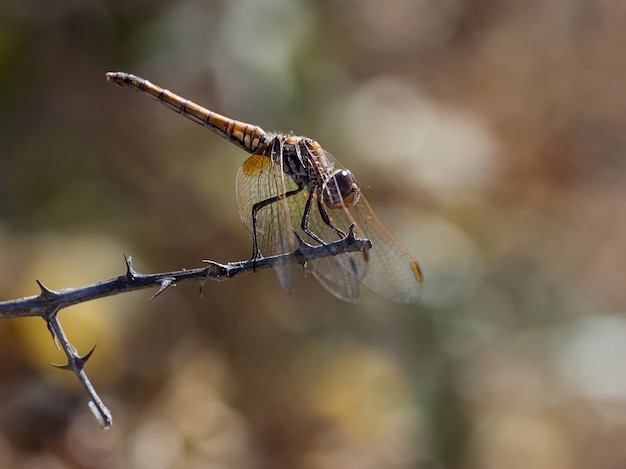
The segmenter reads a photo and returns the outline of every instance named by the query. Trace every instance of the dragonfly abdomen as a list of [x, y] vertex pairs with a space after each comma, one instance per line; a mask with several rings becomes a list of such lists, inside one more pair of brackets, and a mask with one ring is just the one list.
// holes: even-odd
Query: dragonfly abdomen
[[270, 139], [267, 133], [261, 128], [255, 125], [249, 124], [229, 118], [205, 108], [172, 92], [141, 78], [131, 74], [120, 72], [110, 72], [106, 74], [107, 80], [120, 86], [150, 95], [161, 103], [176, 112], [205, 127], [243, 149], [251, 154], [264, 152]]

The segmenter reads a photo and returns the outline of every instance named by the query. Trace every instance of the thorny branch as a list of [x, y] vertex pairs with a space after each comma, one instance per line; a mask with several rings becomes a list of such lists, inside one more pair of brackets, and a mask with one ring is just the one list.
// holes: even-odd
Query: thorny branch
[[158, 286], [156, 293], [149, 298], [153, 299], [169, 287], [180, 283], [194, 281], [203, 284], [205, 280], [225, 280], [243, 272], [255, 271], [283, 264], [296, 263], [303, 265], [312, 260], [345, 253], [369, 250], [372, 246], [371, 241], [355, 236], [353, 224], [345, 238], [332, 243], [316, 246], [309, 245], [296, 235], [299, 243], [294, 251], [280, 255], [253, 260], [234, 262], [223, 264], [208, 260], [203, 261], [208, 265], [201, 268], [153, 274], [140, 274], [133, 269], [131, 257], [125, 257], [126, 265], [126, 273], [118, 277], [82, 287], [65, 289], [57, 291], [49, 289], [37, 279], [40, 291], [40, 295], [0, 302], [0, 319], [40, 316], [45, 320], [56, 346], [62, 348], [68, 359], [67, 365], [53, 365], [74, 372], [85, 389], [89, 397], [89, 406], [103, 428], [109, 427], [112, 423], [112, 415], [100, 398], [85, 373], [84, 366], [94, 351], [95, 346], [82, 358], [68, 340], [57, 317], [60, 310], [81, 303], [100, 298]]

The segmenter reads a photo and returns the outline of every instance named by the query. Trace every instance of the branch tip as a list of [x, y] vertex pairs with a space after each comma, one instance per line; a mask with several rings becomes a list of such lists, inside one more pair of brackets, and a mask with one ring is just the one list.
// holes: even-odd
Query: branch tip
[[88, 405], [93, 414], [96, 418], [100, 424], [103, 429], [108, 429], [112, 424], [112, 416], [110, 412], [107, 408], [97, 404], [97, 403], [92, 400], [88, 401]]

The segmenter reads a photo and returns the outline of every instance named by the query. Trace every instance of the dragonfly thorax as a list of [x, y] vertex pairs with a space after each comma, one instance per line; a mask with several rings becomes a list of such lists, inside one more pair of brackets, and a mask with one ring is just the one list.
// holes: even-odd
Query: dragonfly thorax
[[360, 190], [352, 173], [344, 168], [335, 170], [333, 161], [317, 141], [309, 138], [290, 135], [276, 135], [272, 140], [270, 145], [272, 157], [275, 163], [280, 164], [284, 173], [290, 176], [299, 188], [306, 188], [309, 193], [318, 193], [326, 206], [330, 208], [339, 208], [356, 204], [360, 196]]
[[318, 142], [309, 138], [290, 135], [277, 135], [272, 138], [269, 146], [272, 160], [281, 167], [283, 172], [292, 178], [299, 188], [306, 188], [310, 193], [320, 189], [331, 176], [334, 169], [334, 163], [328, 157]]

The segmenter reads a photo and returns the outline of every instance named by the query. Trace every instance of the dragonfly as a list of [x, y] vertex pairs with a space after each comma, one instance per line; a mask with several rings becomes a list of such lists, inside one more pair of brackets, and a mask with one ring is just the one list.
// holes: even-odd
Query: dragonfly
[[[371, 240], [372, 246], [370, 250], [336, 254], [307, 261], [305, 268], [330, 292], [341, 300], [355, 302], [359, 300], [362, 286], [391, 301], [402, 304], [415, 304], [420, 297], [423, 278], [422, 270], [405, 246], [389, 231], [376, 215], [362, 193], [353, 173], [344, 167], [314, 139], [292, 134], [267, 133], [261, 127], [232, 119], [212, 111], [140, 77], [122, 72], [107, 72], [106, 77], [109, 82], [153, 97], [160, 103], [228, 140], [251, 155], [239, 168], [236, 178], [236, 192], [239, 214], [251, 237], [253, 246], [252, 260], [292, 252], [303, 238], [313, 246], [322, 246], [342, 239], [351, 228], [358, 237]], [[294, 267], [291, 263], [274, 266], [281, 288], [290, 293], [293, 287]]]

